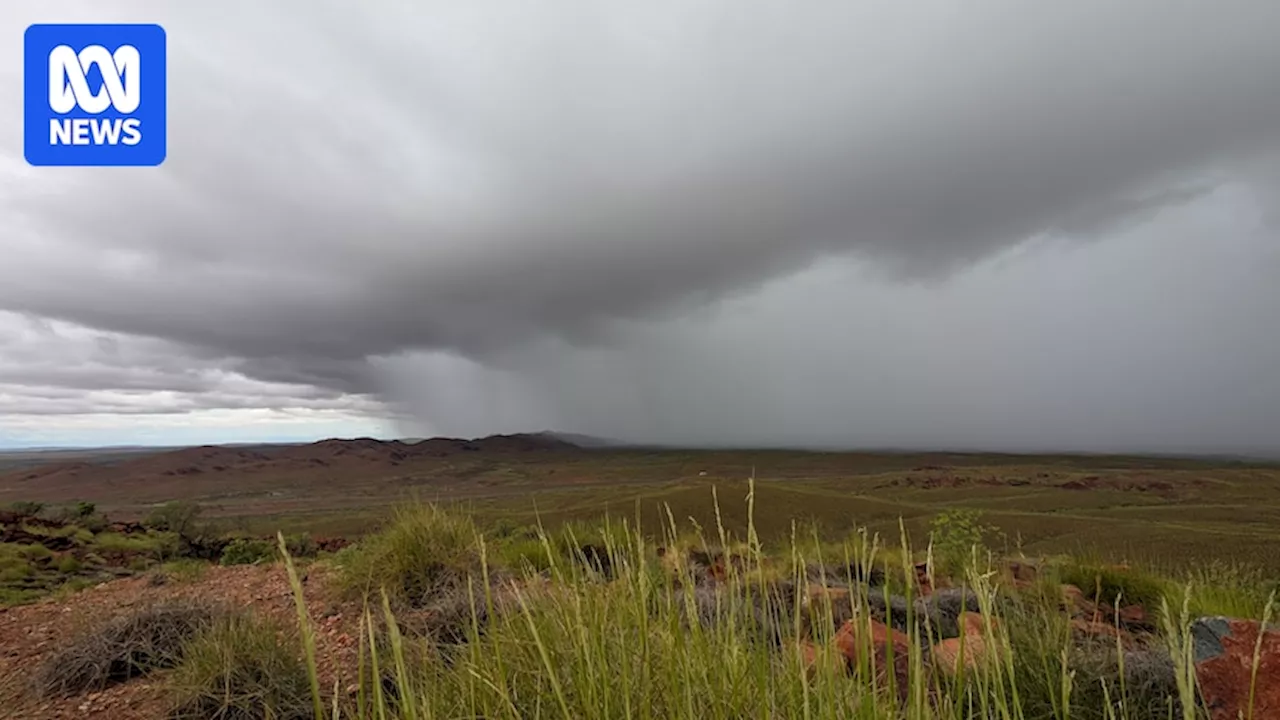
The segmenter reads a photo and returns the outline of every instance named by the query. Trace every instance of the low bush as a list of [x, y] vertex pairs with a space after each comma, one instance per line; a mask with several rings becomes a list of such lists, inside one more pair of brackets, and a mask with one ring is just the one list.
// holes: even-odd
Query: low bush
[[240, 538], [232, 541], [223, 551], [219, 563], [224, 566], [254, 564], [272, 561], [275, 557], [276, 551], [274, 543], [262, 540]]
[[173, 705], [169, 716], [175, 720], [259, 720], [266, 717], [275, 720], [313, 720], [314, 714], [309, 676], [296, 635], [271, 622], [245, 615], [222, 617], [203, 629], [185, 645], [181, 661], [169, 677]]
[[[982, 524], [982, 515], [980, 511], [964, 508], [955, 508], [943, 512], [933, 518], [930, 528], [930, 536], [935, 556], [944, 569], [952, 574], [962, 575], [966, 567], [973, 563], [973, 552], [981, 552], [985, 549], [987, 538], [995, 532], [995, 527]], [[978, 557], [977, 562], [981, 563], [985, 561], [985, 557]]]
[[39, 516], [46, 506], [42, 503], [31, 501], [16, 501], [9, 504], [9, 508], [12, 512], [22, 516], [35, 517]]
[[319, 546], [309, 534], [294, 534], [285, 536], [285, 540], [286, 548], [290, 556], [296, 558], [306, 558], [313, 557], [319, 553]]
[[35, 672], [33, 679], [35, 691], [43, 697], [56, 697], [103, 689], [112, 684], [147, 674], [153, 670], [174, 667], [181, 658], [184, 644], [201, 630], [211, 625], [218, 613], [214, 607], [203, 603], [175, 602], [148, 606], [84, 631], [50, 654]]
[[75, 523], [79, 525], [83, 521], [97, 515], [95, 503], [81, 501], [70, 505], [62, 506], [49, 513], [49, 519], [57, 522], [69, 524]]
[[57, 561], [56, 567], [58, 571], [64, 574], [73, 574], [79, 571], [82, 567], [82, 563], [75, 557], [71, 555], [65, 555]]
[[147, 560], [162, 561], [176, 557], [178, 553], [178, 540], [175, 534], [162, 532], [143, 535], [137, 534], [128, 535], [106, 531], [95, 536], [92, 543], [98, 553], [114, 553], [138, 556]]
[[197, 503], [182, 501], [172, 501], [156, 507], [143, 519], [142, 524], [151, 529], [168, 532], [173, 532], [183, 536], [189, 535], [202, 511], [201, 507]]

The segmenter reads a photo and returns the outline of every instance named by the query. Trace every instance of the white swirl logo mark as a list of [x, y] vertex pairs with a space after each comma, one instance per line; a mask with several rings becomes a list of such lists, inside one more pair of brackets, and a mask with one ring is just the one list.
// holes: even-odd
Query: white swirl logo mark
[[[85, 113], [98, 114], [113, 106], [117, 112], [128, 114], [136, 111], [140, 103], [140, 53], [133, 45], [121, 45], [113, 54], [101, 45], [91, 45], [78, 52], [66, 45], [59, 45], [49, 52], [49, 104], [54, 113], [67, 114], [78, 106]], [[96, 94], [90, 91], [87, 74], [96, 63], [103, 79], [102, 86]]]

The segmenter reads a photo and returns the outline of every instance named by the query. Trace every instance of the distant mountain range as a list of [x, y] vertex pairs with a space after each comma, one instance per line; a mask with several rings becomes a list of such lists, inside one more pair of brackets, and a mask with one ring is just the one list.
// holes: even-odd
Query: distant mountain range
[[[608, 438], [577, 433], [550, 431], [503, 435], [494, 435], [467, 439], [446, 437], [377, 439], [378, 442], [397, 442], [407, 444], [446, 440], [461, 442], [480, 442], [498, 438], [514, 438], [518, 437], [555, 439], [582, 448], [614, 448], [634, 446], [633, 444]], [[80, 454], [84, 453], [113, 454], [154, 453], [180, 450], [196, 446], [188, 445], [112, 445], [108, 446], [27, 446], [8, 448], [0, 447], [0, 455], [15, 455], [45, 453], [57, 453]], [[314, 444], [306, 441], [291, 441], [269, 442], [218, 443], [199, 447], [245, 448], [296, 447]], [[373, 438], [350, 438], [346, 440], [370, 440]], [[317, 442], [339, 440], [343, 438], [331, 438]]]

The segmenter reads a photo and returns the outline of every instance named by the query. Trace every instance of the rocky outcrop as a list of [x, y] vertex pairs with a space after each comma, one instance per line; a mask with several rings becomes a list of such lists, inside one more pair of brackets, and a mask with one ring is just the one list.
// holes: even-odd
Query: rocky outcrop
[[1072, 630], [1076, 637], [1082, 639], [1107, 639], [1113, 642], [1117, 637], [1125, 648], [1132, 648], [1140, 644], [1138, 636], [1154, 632], [1154, 625], [1145, 608], [1140, 603], [1117, 607], [1104, 603], [1093, 602], [1078, 586], [1066, 584], [1060, 587], [1062, 606], [1070, 616]]
[[1280, 718], [1280, 630], [1273, 624], [1264, 629], [1259, 621], [1219, 617], [1198, 618], [1191, 627], [1194, 650], [1195, 673], [1203, 700], [1213, 720], [1235, 720], [1240, 717], [1257, 719]]

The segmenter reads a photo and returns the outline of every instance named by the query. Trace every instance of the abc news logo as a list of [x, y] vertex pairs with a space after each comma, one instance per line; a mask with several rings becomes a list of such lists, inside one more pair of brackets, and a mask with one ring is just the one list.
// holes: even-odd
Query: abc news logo
[[24, 133], [26, 158], [31, 165], [89, 166], [153, 166], [162, 163], [166, 154], [166, 34], [159, 25], [124, 24], [72, 25], [36, 24], [27, 28], [24, 45]]
[[[87, 46], [78, 53], [68, 45], [58, 45], [49, 54], [49, 104], [53, 112], [64, 115], [78, 108], [85, 113], [99, 114], [112, 107], [119, 113], [126, 115], [135, 112], [140, 104], [140, 55], [136, 47], [123, 44], [112, 53], [100, 45]], [[137, 118], [50, 118], [50, 144], [136, 145], [142, 140], [141, 121]], [[87, 72], [97, 66], [102, 78], [102, 86], [96, 94], [90, 90]]]

